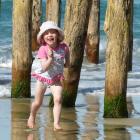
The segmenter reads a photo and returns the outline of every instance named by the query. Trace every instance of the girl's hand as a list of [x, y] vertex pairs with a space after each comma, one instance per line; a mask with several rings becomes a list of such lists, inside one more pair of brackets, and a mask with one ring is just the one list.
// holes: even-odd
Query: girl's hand
[[48, 50], [48, 60], [49, 58], [52, 59], [53, 57], [53, 51], [50, 47]]

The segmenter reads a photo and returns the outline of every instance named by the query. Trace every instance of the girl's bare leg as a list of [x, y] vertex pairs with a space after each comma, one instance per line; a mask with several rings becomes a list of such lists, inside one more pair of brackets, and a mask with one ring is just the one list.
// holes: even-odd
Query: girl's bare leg
[[58, 84], [51, 86], [51, 90], [53, 95], [54, 103], [53, 111], [54, 119], [54, 130], [58, 130], [62, 129], [60, 125], [60, 121], [61, 109], [62, 95], [62, 86], [59, 82]]
[[45, 91], [46, 91], [46, 86], [45, 86], [39, 81], [37, 81], [35, 94], [35, 98], [31, 106], [31, 110], [30, 115], [28, 119], [27, 126], [30, 128], [34, 128], [35, 122], [35, 120], [36, 114], [38, 110], [42, 103]]

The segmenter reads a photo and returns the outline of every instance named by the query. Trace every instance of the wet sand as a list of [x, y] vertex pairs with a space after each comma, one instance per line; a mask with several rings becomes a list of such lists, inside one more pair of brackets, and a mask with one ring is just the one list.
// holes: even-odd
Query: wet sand
[[129, 118], [123, 119], [103, 119], [103, 95], [85, 95], [79, 94], [77, 99], [75, 108], [63, 108], [61, 118], [61, 124], [63, 128], [63, 131], [55, 132], [53, 130], [53, 121], [52, 108], [48, 108], [48, 102], [49, 96], [45, 96], [43, 103], [37, 115], [36, 122], [36, 128], [32, 130], [26, 129], [26, 124], [30, 109], [30, 105], [33, 99], [18, 99], [4, 98], [0, 98], [0, 140], [139, 140], [140, 138], [140, 113], [139, 115], [140, 110], [139, 105], [140, 107], [140, 96], [128, 96], [128, 102]]

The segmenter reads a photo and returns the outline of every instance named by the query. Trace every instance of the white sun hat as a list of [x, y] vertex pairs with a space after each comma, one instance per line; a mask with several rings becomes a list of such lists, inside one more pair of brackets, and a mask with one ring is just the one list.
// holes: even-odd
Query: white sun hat
[[41, 43], [41, 37], [43, 34], [44, 33], [48, 30], [50, 29], [54, 29], [58, 31], [59, 35], [58, 38], [60, 42], [64, 40], [64, 33], [62, 29], [58, 27], [56, 23], [52, 21], [46, 21], [45, 23], [44, 21], [40, 27], [40, 30], [37, 36], [37, 41], [40, 45]]

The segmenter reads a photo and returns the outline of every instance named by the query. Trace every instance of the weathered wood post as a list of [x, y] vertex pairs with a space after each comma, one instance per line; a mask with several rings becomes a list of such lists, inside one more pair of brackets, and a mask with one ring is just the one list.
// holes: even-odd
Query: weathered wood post
[[106, 54], [106, 70], [105, 87], [104, 108], [104, 117], [111, 117], [115, 118], [124, 117], [128, 117], [127, 107], [126, 100], [127, 80], [128, 61], [129, 53], [130, 32], [130, 22], [131, 16], [130, 18], [131, 6], [131, 0], [122, 0], [116, 1], [108, 0], [107, 12], [106, 13], [105, 26], [104, 28], [108, 38]]
[[53, 21], [59, 25], [60, 25], [60, 10], [61, 0], [47, 0], [46, 7], [46, 19], [49, 20]]
[[31, 28], [32, 20], [32, 0], [13, 0], [13, 39], [12, 58], [12, 97], [30, 97], [31, 93], [30, 92], [30, 76], [32, 60], [31, 49], [31, 32], [32, 26]]
[[64, 83], [63, 98], [63, 106], [72, 107], [70, 106], [75, 106], [76, 96], [77, 98], [77, 92], [80, 76], [81, 68], [83, 60], [83, 58], [85, 43], [89, 18], [90, 10], [92, 4], [92, 0], [77, 0], [75, 1], [71, 0], [67, 0], [66, 7], [65, 22], [64, 29], [65, 37], [65, 41], [68, 45], [70, 48], [70, 67], [65, 69], [64, 72], [65, 79], [63, 85]]
[[99, 63], [99, 48], [100, 32], [100, 0], [93, 0], [92, 5], [92, 9], [91, 7], [89, 22], [88, 27], [88, 31], [87, 35], [85, 53], [86, 51], [86, 56], [89, 62], [97, 64]]
[[42, 8], [42, 0], [33, 0], [32, 13], [32, 51], [34, 51], [38, 50], [39, 47], [37, 43], [37, 34], [39, 31], [40, 24], [41, 20]]

